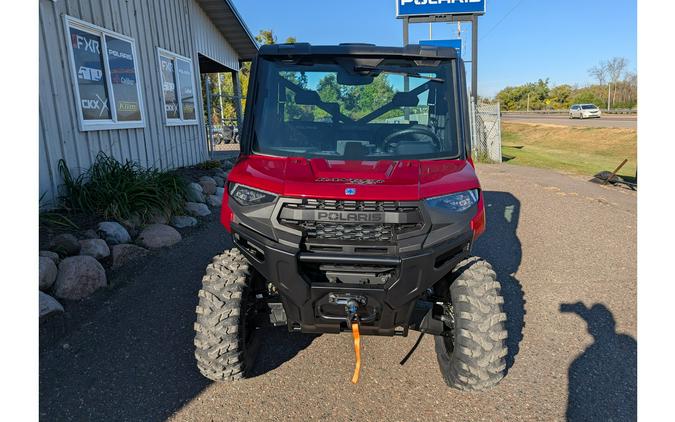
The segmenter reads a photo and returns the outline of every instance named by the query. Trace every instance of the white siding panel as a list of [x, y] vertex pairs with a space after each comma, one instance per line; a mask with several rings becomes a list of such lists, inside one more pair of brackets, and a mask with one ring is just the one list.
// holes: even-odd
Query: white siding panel
[[202, 9], [195, 2], [191, 2], [192, 12], [192, 27], [195, 37], [196, 46], [198, 52], [234, 70], [239, 70], [239, 60], [235, 51]]
[[[99, 152], [103, 152], [121, 161], [133, 160], [146, 167], [167, 169], [199, 163], [207, 158], [204, 124], [201, 120], [198, 125], [165, 126], [157, 48], [159, 47], [193, 59], [198, 113], [202, 115], [201, 93], [197, 51], [233, 69], [239, 69], [237, 54], [194, 0], [61, 0], [56, 2], [49, 0], [39, 0], [40, 14], [40, 36], [39, 40], [40, 74], [39, 108], [40, 112], [40, 195], [46, 194], [43, 201], [56, 203], [58, 188], [62, 181], [58, 169], [58, 160], [63, 159], [75, 175], [89, 168]], [[140, 85], [146, 124], [144, 128], [91, 131], [83, 132], [79, 130], [75, 96], [68, 53], [66, 29], [64, 23], [65, 14], [135, 39]]]

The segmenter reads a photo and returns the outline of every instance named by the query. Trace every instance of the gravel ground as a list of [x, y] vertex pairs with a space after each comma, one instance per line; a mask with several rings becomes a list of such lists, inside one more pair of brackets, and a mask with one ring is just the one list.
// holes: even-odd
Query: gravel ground
[[562, 175], [544, 170], [506, 165], [485, 165], [478, 167], [488, 205], [488, 230], [476, 246], [475, 252], [491, 261], [503, 282], [509, 333], [508, 375], [498, 387], [486, 393], [464, 393], [446, 388], [440, 375], [429, 335], [404, 367], [397, 364], [414, 343], [416, 335], [405, 338], [363, 337], [363, 368], [359, 385], [350, 384], [354, 355], [350, 335], [290, 335], [280, 329], [264, 331], [253, 378], [230, 384], [210, 384], [197, 373], [192, 356], [193, 314], [202, 271], [211, 256], [231, 244], [214, 219], [178, 245], [138, 266], [111, 275], [114, 286], [72, 310], [82, 318], [69, 322], [69, 334], [55, 345], [43, 347], [40, 357], [40, 416], [42, 420], [173, 420], [178, 421], [243, 420], [452, 420], [473, 421], [542, 420], [634, 420], [636, 401], [636, 192], [593, 184], [578, 177]]

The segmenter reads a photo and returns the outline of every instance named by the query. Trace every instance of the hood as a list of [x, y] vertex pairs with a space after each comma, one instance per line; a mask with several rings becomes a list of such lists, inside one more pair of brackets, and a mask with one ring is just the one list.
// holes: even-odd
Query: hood
[[470, 162], [463, 160], [382, 160], [378, 161], [338, 160], [328, 160], [323, 158], [279, 157], [252, 155], [240, 158], [228, 177], [229, 182], [239, 183], [289, 197], [306, 197], [330, 199], [373, 200], [416, 200], [480, 187], [473, 167]]

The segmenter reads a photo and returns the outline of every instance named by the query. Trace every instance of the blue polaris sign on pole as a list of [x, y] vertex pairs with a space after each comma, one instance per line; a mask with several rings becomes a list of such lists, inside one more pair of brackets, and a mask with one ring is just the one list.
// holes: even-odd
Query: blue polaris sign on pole
[[446, 15], [471, 14], [484, 14], [486, 9], [486, 0], [396, 0], [397, 12], [396, 17], [415, 16]]
[[447, 40], [420, 40], [419, 45], [425, 45], [441, 47], [448, 47], [456, 49], [458, 59], [461, 58], [461, 51], [462, 39], [449, 39]]

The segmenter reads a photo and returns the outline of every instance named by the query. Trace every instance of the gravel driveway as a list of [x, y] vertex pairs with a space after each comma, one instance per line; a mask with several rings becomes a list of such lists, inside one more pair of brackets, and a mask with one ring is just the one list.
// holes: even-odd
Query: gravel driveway
[[636, 401], [636, 193], [592, 184], [583, 179], [543, 170], [506, 165], [478, 167], [488, 205], [488, 231], [476, 245], [476, 253], [490, 259], [503, 283], [509, 322], [509, 374], [497, 388], [483, 394], [455, 392], [444, 385], [437, 366], [432, 339], [427, 335], [405, 367], [397, 364], [417, 339], [415, 332], [408, 338], [363, 337], [363, 368], [359, 385], [350, 384], [354, 355], [350, 335], [289, 335], [282, 329], [264, 331], [254, 378], [231, 384], [210, 384], [197, 373], [192, 356], [193, 314], [202, 271], [212, 255], [231, 244], [215, 219], [168, 251], [123, 272], [111, 274], [114, 286], [83, 304], [72, 305], [69, 334], [55, 345], [43, 347], [40, 356], [40, 416], [42, 420], [207, 420], [352, 420], [356, 421], [413, 420], [509, 421], [518, 420], [634, 420]]

